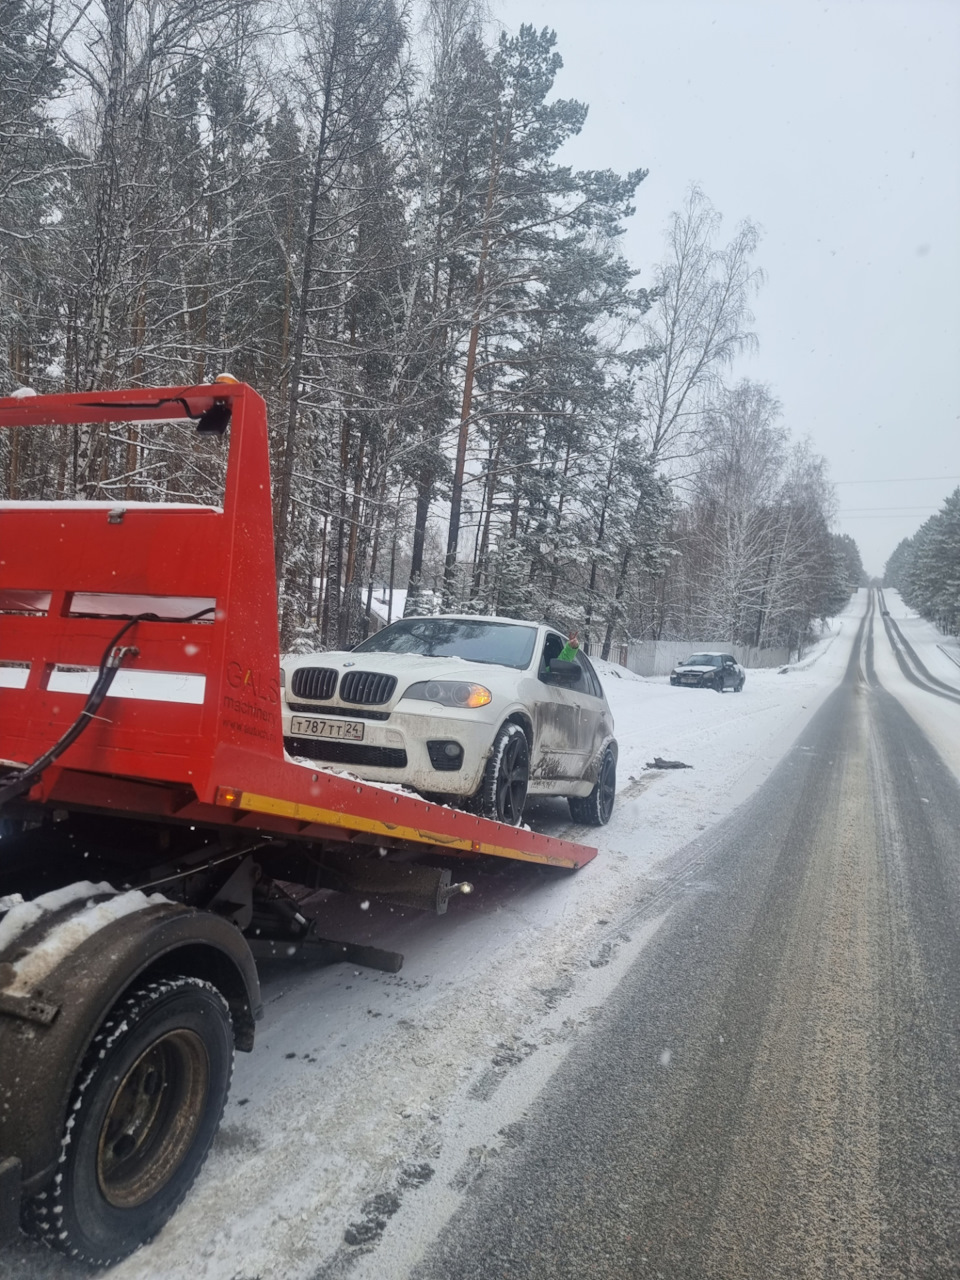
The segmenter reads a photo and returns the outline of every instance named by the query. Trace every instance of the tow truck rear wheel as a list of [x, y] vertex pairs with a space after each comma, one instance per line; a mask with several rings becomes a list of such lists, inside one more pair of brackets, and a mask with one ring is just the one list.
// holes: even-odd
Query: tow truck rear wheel
[[146, 983], [121, 1000], [91, 1043], [79, 1073], [68, 1111], [58, 1168], [52, 1182], [26, 1208], [24, 1226], [50, 1246], [94, 1266], [110, 1266], [154, 1236], [178, 1207], [201, 1169], [218, 1127], [228, 1093], [233, 1061], [233, 1035], [229, 1008], [213, 985], [192, 977], [178, 976]]

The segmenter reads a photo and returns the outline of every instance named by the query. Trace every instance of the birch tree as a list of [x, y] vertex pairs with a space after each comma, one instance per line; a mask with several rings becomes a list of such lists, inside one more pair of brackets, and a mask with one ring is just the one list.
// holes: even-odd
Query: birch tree
[[644, 374], [641, 395], [651, 459], [676, 471], [679, 465], [702, 449], [701, 416], [706, 400], [721, 387], [721, 376], [738, 354], [755, 346], [749, 302], [762, 281], [762, 272], [751, 262], [758, 243], [758, 229], [749, 222], [742, 223], [726, 246], [718, 244], [723, 219], [700, 189], [693, 186], [681, 210], [672, 216], [667, 234], [667, 255], [654, 271], [653, 288], [654, 304], [642, 329], [644, 341], [654, 354]]
[[705, 449], [692, 483], [693, 495], [679, 522], [668, 625], [673, 635], [701, 642], [726, 642], [761, 647], [782, 645], [801, 648], [813, 619], [823, 616], [836, 589], [836, 555], [829, 528], [835, 502], [822, 458], [813, 454], [806, 443], [792, 444], [780, 420], [780, 406], [767, 388], [744, 380], [717, 398], [705, 418]]

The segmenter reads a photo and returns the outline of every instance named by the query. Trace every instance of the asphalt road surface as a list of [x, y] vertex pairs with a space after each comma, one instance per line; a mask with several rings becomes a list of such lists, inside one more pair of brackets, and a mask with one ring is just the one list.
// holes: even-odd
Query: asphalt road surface
[[[666, 1280], [960, 1277], [960, 785], [899, 703], [878, 685], [871, 660], [877, 611], [872, 603], [844, 680], [755, 798], [710, 832], [672, 889], [676, 899], [666, 920], [513, 1136], [513, 1152], [484, 1180], [414, 1273], [416, 1280], [546, 1280], [662, 1277]], [[875, 643], [893, 642], [878, 625]]]

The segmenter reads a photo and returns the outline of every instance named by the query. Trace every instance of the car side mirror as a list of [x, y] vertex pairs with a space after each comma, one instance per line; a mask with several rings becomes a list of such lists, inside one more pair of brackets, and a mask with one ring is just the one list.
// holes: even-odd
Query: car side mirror
[[557, 658], [552, 660], [549, 665], [550, 674], [563, 683], [574, 683], [581, 678], [581, 669], [578, 663]]

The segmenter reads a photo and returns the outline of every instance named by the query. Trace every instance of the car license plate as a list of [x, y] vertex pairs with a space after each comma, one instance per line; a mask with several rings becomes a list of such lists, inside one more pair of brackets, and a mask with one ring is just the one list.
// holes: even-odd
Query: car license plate
[[291, 720], [291, 735], [299, 736], [360, 741], [364, 736], [364, 723], [351, 721], [333, 721], [293, 716]]

